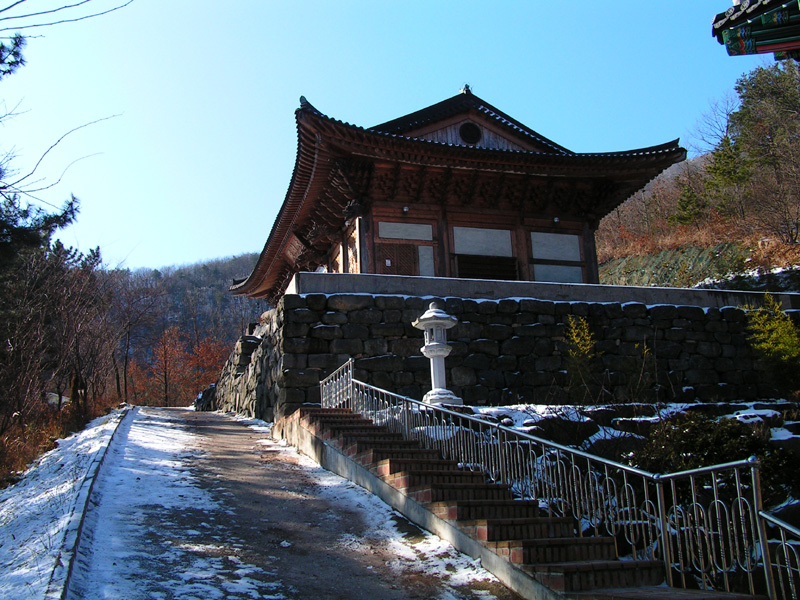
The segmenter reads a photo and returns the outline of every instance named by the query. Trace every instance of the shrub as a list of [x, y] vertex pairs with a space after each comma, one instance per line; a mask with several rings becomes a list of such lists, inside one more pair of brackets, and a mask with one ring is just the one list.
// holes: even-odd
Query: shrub
[[765, 506], [780, 503], [790, 494], [796, 497], [800, 489], [800, 476], [794, 467], [795, 459], [787, 452], [771, 445], [767, 435], [760, 435], [750, 427], [734, 419], [714, 420], [699, 414], [685, 413], [663, 421], [656, 426], [642, 448], [632, 453], [629, 459], [629, 464], [654, 473], [669, 473], [745, 459], [755, 455], [761, 462], [762, 491]]
[[587, 402], [599, 400], [595, 397], [602, 392], [593, 373], [596, 361], [599, 355], [595, 349], [596, 341], [585, 318], [579, 316], [567, 315], [566, 320], [566, 325], [564, 333], [566, 348], [566, 362], [568, 377], [568, 391], [571, 402], [575, 404], [583, 404]]
[[763, 306], [750, 309], [747, 314], [748, 328], [748, 340], [755, 351], [764, 361], [779, 387], [784, 391], [795, 391], [800, 385], [800, 334], [788, 315], [781, 310], [778, 300], [769, 294], [765, 294]]

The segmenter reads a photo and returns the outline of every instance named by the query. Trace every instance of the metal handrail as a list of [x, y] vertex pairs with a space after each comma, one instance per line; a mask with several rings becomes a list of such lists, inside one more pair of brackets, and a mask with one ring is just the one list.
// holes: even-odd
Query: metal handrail
[[[517, 498], [535, 500], [551, 515], [573, 517], [577, 536], [614, 536], [632, 558], [663, 561], [668, 586], [736, 591], [742, 578], [749, 594], [764, 586], [770, 598], [797, 598], [798, 549], [789, 542], [782, 542], [784, 564], [770, 561], [770, 546], [762, 510], [758, 460], [752, 459], [667, 474], [656, 474], [597, 456], [444, 407], [431, 405], [355, 380], [352, 359], [321, 382], [322, 405], [329, 408], [346, 407], [428, 448], [438, 449], [444, 458], [457, 461], [462, 468], [482, 471], [489, 481], [509, 485]], [[779, 589], [790, 593], [776, 596], [775, 577]], [[758, 572], [764, 573], [759, 584]]]
[[773, 574], [773, 588], [771, 597], [782, 598], [791, 598], [795, 600], [800, 597], [800, 529], [794, 527], [772, 515], [763, 511], [759, 511], [760, 520], [767, 526], [771, 527], [778, 532], [778, 539], [769, 539], [771, 547], [769, 556], [773, 557], [770, 563], [771, 570]]

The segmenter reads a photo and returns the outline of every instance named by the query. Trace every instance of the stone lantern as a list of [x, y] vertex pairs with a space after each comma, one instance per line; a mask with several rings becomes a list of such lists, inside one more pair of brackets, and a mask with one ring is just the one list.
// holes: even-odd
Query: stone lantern
[[431, 404], [441, 404], [462, 405], [463, 401], [446, 388], [445, 359], [450, 353], [452, 349], [447, 343], [445, 331], [457, 325], [457, 318], [448, 314], [433, 301], [427, 311], [411, 324], [416, 328], [424, 331], [425, 337], [425, 345], [420, 349], [423, 355], [430, 359], [432, 388], [423, 398], [424, 402]]

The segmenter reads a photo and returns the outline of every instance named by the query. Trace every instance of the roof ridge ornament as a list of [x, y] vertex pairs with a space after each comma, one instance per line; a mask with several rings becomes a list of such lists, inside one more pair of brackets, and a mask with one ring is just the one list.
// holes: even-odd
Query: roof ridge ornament
[[472, 94], [472, 92], [471, 87], [469, 83], [465, 83], [461, 89], [458, 91], [462, 94]]

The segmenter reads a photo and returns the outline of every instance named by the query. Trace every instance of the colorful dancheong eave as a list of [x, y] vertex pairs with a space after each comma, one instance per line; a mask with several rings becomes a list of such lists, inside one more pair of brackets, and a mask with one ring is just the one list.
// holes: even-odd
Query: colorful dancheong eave
[[743, 0], [738, 4], [733, 6], [723, 13], [717, 14], [712, 23], [712, 34], [726, 49], [730, 56], [737, 56], [774, 53], [776, 60], [800, 57], [800, 0], [783, 1], [777, 0]]

